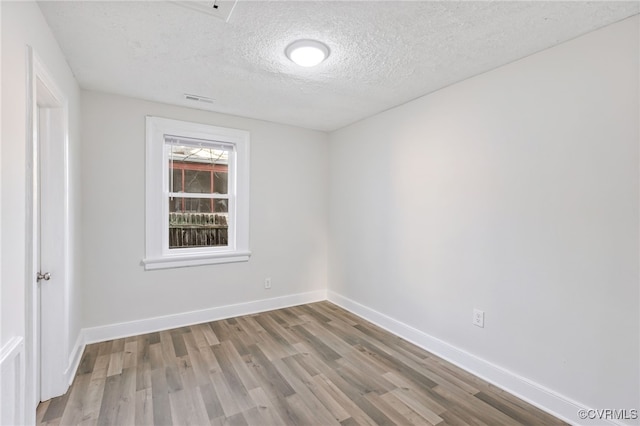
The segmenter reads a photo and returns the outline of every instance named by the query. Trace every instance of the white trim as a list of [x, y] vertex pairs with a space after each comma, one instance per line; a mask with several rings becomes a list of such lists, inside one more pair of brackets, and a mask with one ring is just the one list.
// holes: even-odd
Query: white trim
[[0, 348], [0, 394], [0, 424], [28, 424], [29, 420], [24, 420], [34, 417], [25, 403], [26, 393], [26, 383], [25, 378], [26, 374], [25, 361], [25, 339], [21, 336], [17, 336], [12, 338]]
[[[141, 261], [146, 270], [248, 261], [250, 256], [249, 245], [249, 175], [250, 135], [247, 131], [151, 116], [146, 116], [146, 163], [145, 258]], [[172, 193], [168, 183], [166, 139], [168, 135], [203, 141], [203, 145], [209, 144], [213, 147], [222, 143], [229, 147], [228, 193], [223, 196], [207, 194], [207, 198], [225, 198], [229, 200], [228, 207], [228, 247], [202, 247], [173, 250], [169, 249], [168, 235], [169, 207], [167, 197]], [[205, 194], [193, 194], [197, 198], [205, 198]], [[180, 193], [185, 197], [192, 195]]]
[[244, 262], [249, 260], [251, 252], [240, 252], [237, 251], [225, 253], [225, 252], [216, 253], [214, 258], [209, 254], [201, 257], [193, 256], [187, 256], [183, 259], [177, 256], [175, 257], [167, 257], [151, 259], [143, 259], [141, 263], [145, 266], [145, 270], [152, 270], [183, 267], [225, 263]]
[[[35, 114], [37, 110], [35, 78], [34, 55], [31, 46], [27, 46], [26, 59], [27, 84], [26, 89], [26, 158], [27, 164], [25, 176], [25, 194], [26, 204], [25, 219], [26, 223], [25, 238], [25, 358], [25, 398], [24, 402], [26, 413], [30, 413], [32, 408], [36, 408], [39, 401], [39, 336], [39, 292], [36, 286], [28, 279], [34, 277], [37, 267], [35, 263], [38, 246], [36, 214], [38, 207], [37, 191], [38, 173], [34, 167], [38, 162], [38, 152], [34, 140], [34, 126]], [[35, 423], [35, 412], [25, 419], [30, 423]]]
[[100, 342], [175, 328], [257, 313], [326, 300], [326, 290], [318, 290], [309, 292], [247, 302], [170, 315], [83, 329], [84, 342], [87, 344]]
[[65, 371], [64, 375], [69, 386], [72, 384], [81, 361], [82, 355], [86, 346], [84, 335], [84, 330], [81, 330], [78, 334], [74, 347], [69, 357], [68, 366]]
[[[578, 410], [591, 408], [544, 386], [490, 362], [397, 320], [328, 289], [327, 295], [329, 301], [422, 348], [444, 359], [476, 376], [549, 413], [562, 420], [575, 425], [586, 424], [577, 417]], [[599, 424], [624, 425], [616, 421], [599, 420]]]
[[24, 339], [20, 336], [18, 337], [13, 337], [0, 348], [0, 366], [16, 356], [18, 356], [23, 349], [24, 345]]

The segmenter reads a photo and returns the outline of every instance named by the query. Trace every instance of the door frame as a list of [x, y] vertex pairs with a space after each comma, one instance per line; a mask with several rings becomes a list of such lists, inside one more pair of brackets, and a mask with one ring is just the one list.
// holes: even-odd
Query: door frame
[[[40, 401], [64, 394], [68, 388], [69, 345], [70, 259], [69, 252], [70, 228], [69, 223], [68, 100], [64, 93], [31, 46], [27, 46], [27, 88], [26, 105], [27, 109], [26, 132], [26, 273], [25, 281], [26, 361], [26, 420], [35, 419], [35, 409]], [[43, 287], [36, 282], [36, 275], [39, 271], [40, 241], [40, 212], [44, 207], [47, 212], [47, 223], [56, 225], [56, 234], [60, 236], [59, 251], [55, 264], [44, 267], [56, 270], [51, 282], [55, 285]], [[47, 185], [54, 190], [41, 205], [40, 194], [41, 164], [45, 166]], [[43, 150], [38, 140], [43, 140]]]

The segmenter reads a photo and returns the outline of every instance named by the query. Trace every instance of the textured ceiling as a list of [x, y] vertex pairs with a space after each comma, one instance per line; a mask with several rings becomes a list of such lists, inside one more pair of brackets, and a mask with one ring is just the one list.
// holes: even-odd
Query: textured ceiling
[[[526, 56], [639, 12], [639, 2], [579, 2], [501, 1], [461, 2], [446, 1], [398, 2], [243, 1], [239, 0], [228, 22], [170, 2], [92, 1], [41, 2], [40, 6], [80, 84], [84, 88], [323, 130], [333, 130], [456, 82]], [[283, 55], [286, 45], [299, 38], [319, 39], [331, 48], [331, 56], [317, 68], [305, 69], [292, 63]], [[184, 100], [185, 92], [215, 99], [215, 103], [207, 104]]]

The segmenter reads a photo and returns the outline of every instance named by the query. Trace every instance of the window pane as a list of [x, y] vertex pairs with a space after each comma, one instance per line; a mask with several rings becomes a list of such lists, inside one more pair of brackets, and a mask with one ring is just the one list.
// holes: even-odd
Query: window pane
[[195, 198], [169, 197], [169, 211], [172, 212], [199, 213], [208, 213], [212, 212], [219, 213], [228, 213], [228, 199], [205, 199]]
[[[226, 194], [227, 190], [228, 150], [178, 145], [169, 145], [169, 163], [170, 177], [170, 191], [175, 192], [198, 193], [213, 193]], [[224, 174], [224, 176], [214, 177], [214, 172]]]
[[205, 204], [211, 209], [211, 203], [228, 200], [201, 199], [173, 197], [173, 200], [169, 200], [170, 205], [169, 222], [169, 249], [196, 247], [216, 247], [228, 245], [228, 213], [217, 213], [177, 210], [177, 206], [191, 206]]
[[191, 193], [211, 193], [211, 171], [195, 170], [187, 168], [185, 170], [185, 185], [184, 192]]
[[228, 213], [228, 200], [226, 199], [215, 199], [214, 201], [213, 199], [214, 211], [217, 213]]
[[225, 171], [215, 171], [214, 174], [214, 192], [220, 194], [228, 194], [228, 173]]

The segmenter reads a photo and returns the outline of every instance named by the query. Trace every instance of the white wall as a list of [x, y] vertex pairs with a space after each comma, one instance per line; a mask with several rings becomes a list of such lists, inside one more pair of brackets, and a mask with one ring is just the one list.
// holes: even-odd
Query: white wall
[[[79, 189], [79, 88], [54, 37], [35, 2], [2, 2], [2, 138], [1, 195], [2, 211], [0, 232], [2, 237], [1, 282], [1, 305], [0, 348], [15, 337], [25, 337], [25, 278], [26, 201], [25, 197], [27, 172], [26, 143], [26, 118], [27, 44], [33, 48], [69, 100], [69, 134], [71, 194], [70, 207], [72, 229], [71, 248], [74, 260], [80, 257], [79, 237], [75, 224], [79, 222], [80, 212], [78, 199]], [[69, 309], [69, 346], [66, 350], [69, 355], [80, 329], [80, 307], [81, 289], [78, 281], [79, 263], [72, 262]]]
[[[302, 293], [322, 291], [326, 288], [328, 215], [328, 146], [326, 134], [272, 123], [87, 91], [83, 91], [83, 130], [82, 174], [84, 271], [85, 292], [84, 305], [84, 323], [87, 328], [146, 319]], [[152, 271], [145, 271], [139, 262], [144, 258], [145, 155], [145, 114], [246, 130], [251, 133], [250, 248], [253, 254], [248, 262]], [[272, 289], [264, 290], [264, 277], [272, 277]]]
[[[342, 296], [393, 319], [589, 407], [619, 409], [640, 408], [639, 249], [639, 153], [639, 20], [637, 16], [444, 89], [333, 133], [330, 144], [330, 298]], [[471, 324], [473, 307], [487, 312], [484, 330]], [[577, 422], [575, 411], [565, 414]]]

